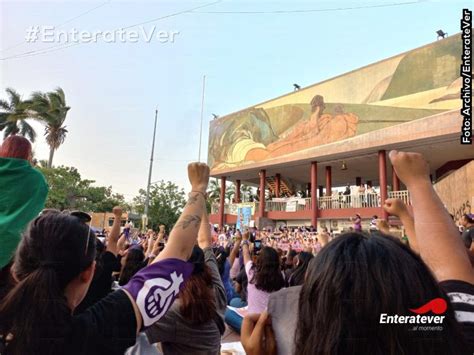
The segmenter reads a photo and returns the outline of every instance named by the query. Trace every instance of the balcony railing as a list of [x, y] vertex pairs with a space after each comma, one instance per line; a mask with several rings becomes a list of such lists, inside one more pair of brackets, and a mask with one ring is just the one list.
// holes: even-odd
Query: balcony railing
[[333, 209], [356, 208], [367, 208], [380, 207], [380, 199], [379, 194], [375, 193], [371, 193], [367, 194], [340, 195], [326, 196], [318, 198], [318, 209]]
[[[326, 210], [331, 209], [360, 208], [376, 208], [381, 207], [380, 200], [380, 194], [376, 193], [371, 193], [369, 194], [341, 195], [325, 196], [318, 198], [318, 209]], [[287, 200], [277, 201], [265, 201], [265, 210], [272, 212], [294, 212], [298, 211], [311, 210], [311, 198], [297, 199], [291, 198]], [[388, 193], [388, 198], [396, 198], [400, 199], [407, 204], [411, 204], [408, 191], [396, 191]], [[225, 214], [237, 215], [238, 208], [243, 205], [235, 204], [225, 204]], [[212, 214], [219, 214], [219, 204], [213, 204], [211, 207]], [[254, 202], [254, 211], [257, 212], [259, 208], [259, 202]]]
[[404, 190], [400, 191], [393, 191], [388, 193], [388, 197], [390, 198], [394, 198], [401, 199], [405, 204], [410, 205], [411, 205], [411, 201], [410, 198], [409, 193], [407, 190]]

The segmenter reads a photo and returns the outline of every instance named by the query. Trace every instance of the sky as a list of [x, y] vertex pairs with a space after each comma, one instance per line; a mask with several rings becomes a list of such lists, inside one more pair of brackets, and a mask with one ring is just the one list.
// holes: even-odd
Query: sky
[[[63, 88], [70, 109], [66, 122], [68, 133], [65, 143], [56, 151], [54, 165], [76, 166], [84, 178], [95, 180], [98, 186], [111, 186], [130, 201], [147, 183], [155, 109], [159, 111], [152, 181], [170, 180], [189, 191], [186, 164], [198, 159], [202, 87], [206, 75], [201, 160], [207, 160], [208, 128], [213, 113], [222, 116], [292, 91], [294, 82], [304, 87], [437, 40], [435, 31], [442, 29], [450, 35], [459, 32], [462, 8], [473, 8], [471, 1], [241, 1], [231, 0], [215, 1], [10, 1], [0, 0], [0, 98], [6, 99], [5, 88], [12, 87], [26, 99], [33, 91], [47, 91], [59, 87]], [[70, 37], [70, 43], [54, 41], [54, 30], [63, 32], [86, 31], [92, 34], [102, 31], [95, 42]], [[37, 159], [48, 159], [48, 148], [42, 136], [45, 128], [34, 122], [39, 138], [33, 146]], [[24, 41], [30, 26], [39, 26], [46, 35], [33, 43]], [[145, 24], [128, 28], [123, 41], [104, 32], [141, 24]], [[155, 37], [161, 32], [161, 41]]]

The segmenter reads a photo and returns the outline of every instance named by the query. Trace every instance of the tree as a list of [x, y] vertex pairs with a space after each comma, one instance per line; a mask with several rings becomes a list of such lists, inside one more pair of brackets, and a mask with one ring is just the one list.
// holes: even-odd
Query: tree
[[241, 185], [241, 196], [242, 202], [249, 202], [251, 198], [251, 196], [255, 193], [254, 190], [256, 190], [252, 187], [248, 185], [243, 185], [245, 184]]
[[67, 114], [70, 109], [66, 104], [64, 91], [60, 88], [58, 88], [54, 91], [45, 93], [39, 92], [34, 92], [31, 99], [32, 103], [31, 108], [36, 118], [42, 121], [45, 125], [45, 134], [46, 140], [50, 148], [48, 167], [51, 168], [55, 151], [63, 144], [67, 133], [68, 132], [64, 124]]
[[0, 131], [4, 131], [4, 138], [13, 135], [19, 134], [27, 138], [32, 142], [34, 142], [37, 134], [33, 128], [26, 120], [32, 118], [31, 104], [31, 100], [22, 100], [20, 94], [11, 88], [7, 88], [6, 91], [8, 95], [8, 101], [4, 100], [0, 100]]
[[[186, 203], [185, 194], [184, 190], [178, 188], [178, 186], [170, 181], [166, 182], [163, 180], [150, 186], [150, 203], [148, 215], [149, 227], [157, 230], [159, 225], [165, 225], [168, 233], [177, 221]], [[140, 188], [139, 195], [134, 198], [134, 207], [139, 214], [143, 214], [144, 210], [146, 195], [146, 190]]]
[[218, 179], [214, 178], [215, 179], [210, 179], [210, 181], [207, 192], [209, 200], [212, 202], [218, 202], [220, 199], [220, 184]]
[[80, 174], [76, 168], [61, 166], [53, 168], [38, 166], [37, 169], [41, 171], [45, 177], [49, 186], [49, 191], [45, 207], [50, 208], [55, 208], [61, 210], [81, 210], [87, 212], [110, 212], [114, 206], [119, 205], [129, 209], [122, 195], [114, 193], [111, 187], [92, 186], [93, 180], [82, 179]]

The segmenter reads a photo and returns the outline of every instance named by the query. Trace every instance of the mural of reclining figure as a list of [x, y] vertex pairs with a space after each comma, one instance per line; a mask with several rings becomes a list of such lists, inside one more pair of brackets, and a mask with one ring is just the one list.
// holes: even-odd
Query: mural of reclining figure
[[325, 108], [324, 99], [321, 95], [315, 95], [311, 101], [311, 115], [305, 119], [303, 110], [296, 107], [295, 114], [292, 118], [297, 123], [279, 136], [274, 133], [268, 114], [262, 109], [252, 109], [248, 112], [242, 112], [242, 117], [236, 117], [228, 121], [222, 126], [214, 127], [216, 138], [211, 143], [210, 148], [211, 166], [216, 169], [236, 166], [246, 162], [259, 161], [292, 153], [315, 146], [329, 143], [354, 136], [357, 129], [358, 117], [352, 113], [345, 113], [341, 105], [336, 106], [334, 115], [323, 113]]
[[309, 119], [300, 122], [293, 128], [283, 134], [278, 141], [269, 144], [266, 148], [269, 153], [266, 158], [270, 158], [288, 154], [315, 146], [326, 144], [345, 139], [354, 136], [357, 130], [358, 116], [352, 113], [345, 113], [342, 105], [337, 105], [334, 109], [334, 115], [323, 113], [325, 108], [323, 96], [317, 95], [311, 100], [311, 115]]

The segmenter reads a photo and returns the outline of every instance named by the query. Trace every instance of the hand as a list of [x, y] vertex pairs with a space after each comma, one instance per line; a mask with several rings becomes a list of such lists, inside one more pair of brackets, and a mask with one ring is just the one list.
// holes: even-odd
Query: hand
[[188, 175], [193, 191], [197, 191], [201, 192], [205, 194], [207, 190], [209, 179], [210, 170], [206, 163], [192, 163], [188, 165]]
[[376, 225], [379, 231], [383, 232], [385, 234], [389, 234], [390, 232], [390, 228], [386, 220], [382, 219], [378, 219], [377, 218]]
[[[249, 239], [249, 235], [250, 235], [248, 231], [246, 231], [242, 236], [242, 240], [244, 241], [248, 241]], [[237, 236], [236, 238], [238, 238]]]
[[115, 217], [120, 218], [121, 218], [123, 211], [121, 207], [119, 206], [115, 206], [112, 211]]
[[429, 182], [429, 165], [421, 154], [417, 153], [398, 152], [398, 151], [393, 150], [389, 152], [389, 157], [397, 175], [404, 184], [408, 187], [418, 182]]
[[242, 324], [241, 337], [241, 341], [247, 355], [272, 355], [277, 354], [275, 337], [271, 325], [270, 317], [267, 312], [260, 314], [250, 314], [245, 317]]
[[323, 232], [323, 233], [318, 234], [318, 240], [319, 240], [322, 247], [323, 247], [328, 244], [329, 240], [329, 236], [328, 234]]
[[404, 202], [399, 199], [391, 198], [386, 200], [383, 207], [385, 211], [391, 215], [398, 217], [401, 217], [407, 214], [409, 214], [408, 209]]

